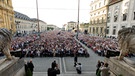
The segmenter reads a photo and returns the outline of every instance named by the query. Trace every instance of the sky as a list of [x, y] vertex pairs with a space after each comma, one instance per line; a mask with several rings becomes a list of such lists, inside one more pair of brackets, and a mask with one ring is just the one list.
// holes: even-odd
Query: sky
[[[78, 20], [78, 0], [38, 0], [38, 7], [39, 19], [47, 23], [48, 24], [53, 24], [61, 28], [64, 24], [68, 24], [66, 23], [72, 21], [77, 22]], [[14, 11], [16, 11], [24, 14], [31, 18], [37, 18], [37, 17], [36, 0], [12, 0], [12, 3]], [[91, 0], [80, 0], [80, 4], [79, 21], [81, 23], [88, 23], [90, 19], [90, 4]]]

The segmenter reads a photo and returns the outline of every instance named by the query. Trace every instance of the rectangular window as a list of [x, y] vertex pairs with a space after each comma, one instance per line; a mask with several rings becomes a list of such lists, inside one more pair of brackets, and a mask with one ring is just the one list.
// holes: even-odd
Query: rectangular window
[[135, 25], [131, 26], [134, 28], [135, 28]]
[[106, 0], [104, 0], [104, 6], [106, 4]]
[[135, 11], [134, 13], [134, 21], [135, 19]]
[[96, 6], [95, 4], [95, 8], [96, 10]]
[[101, 1], [99, 4], [99, 7], [101, 7]]
[[124, 26], [121, 27], [122, 29], [126, 27]]
[[92, 18], [92, 13], [91, 16]]
[[116, 33], [116, 26], [113, 26], [113, 35], [117, 34]]
[[109, 27], [107, 27], [106, 31], [105, 29], [106, 34], [109, 34]]
[[109, 24], [111, 17], [111, 12], [109, 10], [108, 14], [107, 21]]
[[114, 17], [114, 22], [116, 22], [118, 17], [116, 14]]
[[102, 16], [102, 24], [104, 22], [104, 18]]
[[123, 14], [123, 21], [126, 21], [127, 17], [127, 14]]
[[95, 32], [95, 28], [93, 26], [93, 35]]
[[103, 27], [100, 28], [100, 33], [102, 33], [103, 29]]
[[106, 32], [106, 34], [109, 34], [109, 29], [107, 29]]
[[96, 27], [96, 32], [98, 35], [98, 27]]
[[91, 7], [91, 10], [93, 10], [93, 7]]
[[113, 35], [117, 34], [116, 33], [116, 29], [113, 29]]
[[90, 25], [92, 22], [93, 21], [90, 21]]
[[96, 18], [95, 23], [97, 23], [97, 19]]
[[99, 23], [99, 19], [97, 19], [97, 23]]
[[90, 34], [91, 32], [91, 26], [90, 28]]

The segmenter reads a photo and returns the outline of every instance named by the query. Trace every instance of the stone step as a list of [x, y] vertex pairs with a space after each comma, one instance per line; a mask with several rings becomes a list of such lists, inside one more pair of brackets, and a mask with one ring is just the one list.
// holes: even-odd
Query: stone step
[[[74, 73], [69, 73], [63, 74], [63, 73], [56, 76], [96, 76], [95, 73], [84, 73], [80, 74]], [[45, 72], [35, 72], [34, 71], [33, 76], [47, 76], [47, 73]]]
[[[63, 73], [56, 76], [96, 76], [95, 73], [86, 73], [78, 74], [74, 72], [75, 73], [67, 73], [65, 74]], [[34, 71], [33, 76], [47, 76], [47, 73], [45, 72], [35, 72]], [[110, 76], [117, 76], [111, 72]]]

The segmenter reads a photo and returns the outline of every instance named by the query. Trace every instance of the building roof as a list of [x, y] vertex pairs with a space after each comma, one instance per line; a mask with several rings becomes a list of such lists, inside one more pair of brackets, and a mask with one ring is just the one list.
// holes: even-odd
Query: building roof
[[73, 21], [69, 21], [71, 22], [67, 22], [70, 23], [77, 23]]
[[110, 0], [109, 3], [109, 5], [111, 5], [119, 2], [123, 0]]
[[13, 12], [15, 12], [14, 16], [16, 17], [14, 18], [17, 18], [25, 20], [31, 20], [28, 16], [23, 14], [16, 11]]
[[[23, 19], [24, 20], [34, 21], [35, 22], [39, 20], [36, 18], [31, 18], [24, 14], [20, 13], [16, 11], [13, 12], [15, 12], [14, 17], [15, 15], [15, 18]], [[38, 21], [40, 21], [46, 24], [47, 24], [47, 23], [41, 20]]]

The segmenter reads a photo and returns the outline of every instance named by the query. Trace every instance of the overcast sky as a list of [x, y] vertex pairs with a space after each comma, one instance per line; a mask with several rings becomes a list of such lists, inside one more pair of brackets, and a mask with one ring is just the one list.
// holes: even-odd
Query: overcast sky
[[[73, 21], [77, 22], [78, 14], [77, 15], [78, 11], [78, 0], [38, 0], [39, 15], [39, 19], [42, 20], [48, 24], [53, 24], [59, 27], [61, 27], [65, 24], [67, 24], [67, 22], [72, 21]], [[37, 18], [36, 1], [37, 0], [12, 0], [13, 8], [16, 11], [24, 14], [30, 17], [31, 18]], [[90, 14], [89, 16], [90, 9], [89, 11], [90, 7], [89, 5], [90, 5], [91, 0], [80, 0], [80, 23], [85, 22], [89, 22]]]

